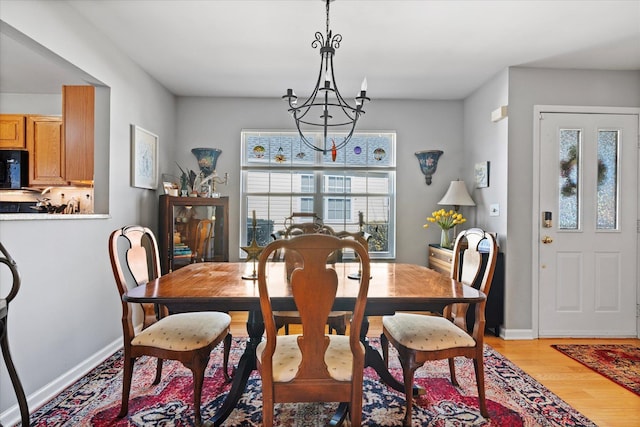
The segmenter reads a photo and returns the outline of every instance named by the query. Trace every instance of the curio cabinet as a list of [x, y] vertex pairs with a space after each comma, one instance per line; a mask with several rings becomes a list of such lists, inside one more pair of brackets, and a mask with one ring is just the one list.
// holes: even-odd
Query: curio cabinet
[[160, 231], [159, 239], [162, 274], [164, 274], [194, 262], [227, 262], [229, 258], [228, 239], [228, 218], [229, 212], [228, 197], [213, 198], [193, 197], [178, 197], [166, 195], [160, 195], [159, 224]]

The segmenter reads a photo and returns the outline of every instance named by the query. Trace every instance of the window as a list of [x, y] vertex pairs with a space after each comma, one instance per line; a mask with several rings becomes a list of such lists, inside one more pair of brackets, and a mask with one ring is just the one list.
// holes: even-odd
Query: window
[[300, 212], [305, 213], [313, 213], [313, 198], [303, 198], [305, 197], [301, 198], [301, 205]]
[[326, 218], [325, 223], [330, 223], [346, 221], [351, 221], [351, 199], [349, 198], [340, 199], [336, 198], [327, 198], [327, 209], [325, 217]]
[[313, 175], [302, 175], [301, 178], [301, 192], [306, 193], [313, 193], [314, 191], [313, 179]]
[[328, 192], [333, 192], [350, 193], [351, 185], [351, 179], [347, 177], [348, 178], [337, 176], [328, 176]]
[[[253, 211], [256, 211], [257, 227], [262, 228], [255, 236], [269, 236], [274, 232], [284, 228], [284, 220], [295, 212], [315, 213], [328, 225], [337, 231], [346, 230], [353, 232], [360, 229], [362, 220], [362, 229], [371, 235], [369, 246], [371, 257], [379, 259], [393, 259], [395, 255], [395, 132], [374, 133], [370, 132], [356, 133], [346, 147], [338, 150], [335, 162], [330, 153], [317, 152], [304, 145], [296, 132], [242, 131], [242, 143], [241, 210], [246, 226], [241, 228], [240, 245], [250, 244]], [[257, 243], [262, 246], [270, 243], [267, 237]], [[341, 138], [340, 134], [330, 134], [328, 138]], [[312, 136], [317, 141], [323, 136], [319, 133]], [[241, 251], [240, 256], [244, 258], [246, 254]]]

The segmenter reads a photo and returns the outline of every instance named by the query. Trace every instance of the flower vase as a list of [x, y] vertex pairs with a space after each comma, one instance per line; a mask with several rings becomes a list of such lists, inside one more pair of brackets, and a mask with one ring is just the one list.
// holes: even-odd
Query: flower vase
[[440, 245], [442, 248], [451, 249], [453, 248], [452, 233], [452, 229], [442, 229], [441, 232], [441, 236]]

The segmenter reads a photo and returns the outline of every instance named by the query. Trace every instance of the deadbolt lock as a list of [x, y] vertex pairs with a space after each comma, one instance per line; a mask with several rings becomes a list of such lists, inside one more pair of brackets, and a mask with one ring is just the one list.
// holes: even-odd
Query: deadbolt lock
[[549, 244], [553, 242], [553, 239], [549, 236], [544, 236], [542, 239], [542, 243], [547, 244]]

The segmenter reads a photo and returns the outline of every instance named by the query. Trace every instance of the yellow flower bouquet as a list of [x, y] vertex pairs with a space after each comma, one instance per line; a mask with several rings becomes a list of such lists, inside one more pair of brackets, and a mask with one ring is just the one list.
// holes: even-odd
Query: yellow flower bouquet
[[466, 220], [463, 215], [452, 210], [446, 211], [443, 209], [432, 212], [432, 216], [426, 218], [428, 223], [423, 225], [423, 228], [428, 228], [430, 223], [436, 223], [441, 229], [441, 241], [440, 243], [442, 247], [451, 249], [453, 246], [453, 242], [449, 230], [459, 224], [466, 222]]

